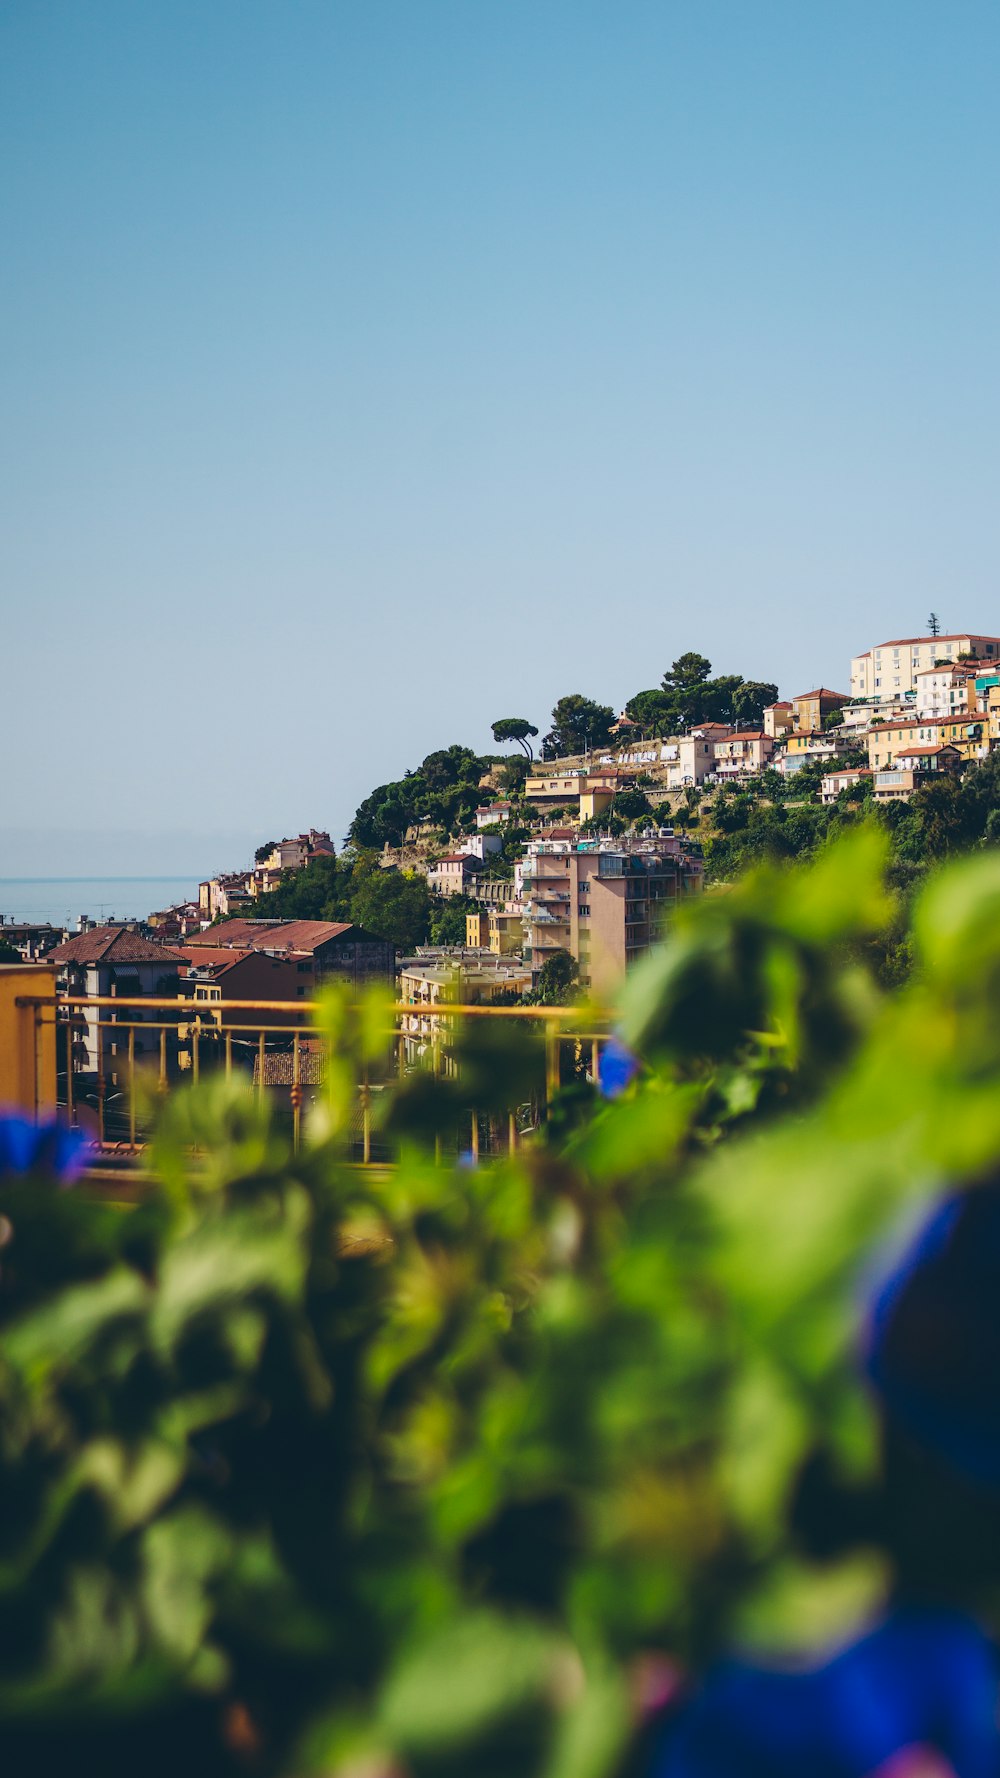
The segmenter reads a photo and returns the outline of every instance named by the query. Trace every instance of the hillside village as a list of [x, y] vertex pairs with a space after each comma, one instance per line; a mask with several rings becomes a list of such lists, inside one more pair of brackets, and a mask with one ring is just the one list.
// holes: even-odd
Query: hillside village
[[[652, 945], [679, 901], [728, 880], [754, 858], [792, 856], [815, 849], [832, 829], [868, 814], [886, 827], [900, 886], [951, 846], [1000, 838], [1000, 636], [930, 634], [878, 643], [852, 659], [848, 691], [819, 686], [783, 700], [776, 685], [713, 675], [707, 658], [691, 653], [677, 659], [658, 688], [638, 693], [619, 712], [576, 694], [559, 700], [545, 736], [525, 717], [498, 718], [492, 728], [499, 752], [484, 757], [458, 744], [431, 754], [400, 780], [374, 789], [357, 810], [342, 849], [320, 829], [260, 844], [249, 868], [204, 879], [196, 903], [150, 912], [146, 920], [100, 926], [82, 917], [77, 932], [8, 923], [0, 931], [6, 955], [55, 960], [68, 987], [82, 993], [175, 993], [195, 1001], [305, 1001], [325, 979], [384, 980], [413, 1006], [453, 996], [472, 1001], [558, 1001], [577, 991], [610, 1001], [627, 968]], [[77, 1035], [81, 1067], [94, 1068], [97, 1030]]]

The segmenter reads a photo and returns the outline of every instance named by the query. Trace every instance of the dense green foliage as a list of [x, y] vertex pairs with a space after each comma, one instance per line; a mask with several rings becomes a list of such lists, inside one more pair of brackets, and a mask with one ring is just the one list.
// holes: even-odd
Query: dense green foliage
[[432, 899], [425, 876], [380, 867], [376, 853], [350, 847], [337, 858], [322, 856], [312, 860], [300, 870], [286, 872], [278, 886], [260, 904], [261, 918], [350, 921], [371, 935], [388, 940], [404, 951], [426, 940], [431, 927]]
[[546, 760], [583, 753], [588, 749], [600, 749], [608, 744], [615, 715], [613, 707], [600, 704], [580, 694], [570, 694], [559, 699], [552, 710], [552, 727], [542, 741], [542, 755]]
[[967, 768], [961, 777], [941, 773], [922, 786], [909, 802], [876, 804], [866, 780], [842, 793], [835, 804], [825, 806], [812, 798], [827, 764], [809, 762], [785, 784], [774, 774], [766, 774], [757, 785], [727, 788], [712, 796], [708, 821], [715, 833], [705, 843], [706, 871], [710, 880], [731, 882], [750, 865], [763, 861], [809, 857], [846, 828], [866, 819], [883, 828], [889, 843], [891, 880], [904, 889], [923, 877], [934, 864], [974, 847], [995, 844], [1000, 837], [1000, 756], [994, 755]]
[[350, 827], [350, 838], [359, 847], [401, 846], [408, 826], [425, 822], [449, 832], [459, 828], [472, 816], [482, 797], [480, 779], [494, 761], [477, 755], [465, 746], [455, 744], [428, 754], [416, 771], [409, 772], [399, 781], [377, 787], [360, 805]]
[[626, 715], [650, 732], [661, 735], [677, 734], [701, 722], [711, 721], [759, 726], [766, 706], [776, 701], [779, 689], [771, 682], [745, 681], [741, 675], [711, 676], [711, 662], [704, 656], [694, 652], [681, 655], [664, 675], [661, 687], [636, 693], [626, 704]]
[[540, 1040], [516, 1020], [500, 1035], [472, 1020], [452, 1077], [412, 1074], [383, 1096], [401, 1164], [384, 1176], [345, 1167], [356, 1080], [385, 1050], [384, 1009], [325, 1005], [334, 1058], [298, 1155], [251, 1100], [210, 1080], [167, 1101], [142, 1208], [127, 1213], [36, 1178], [0, 1180], [1, 1734], [10, 1771], [86, 1770], [111, 1778], [215, 1778], [249, 1769], [276, 1778], [345, 1778], [360, 1771], [426, 1778], [612, 1778], [633, 1732], [634, 1664], [653, 1650], [695, 1668], [736, 1635], [752, 1646], [806, 1645], [849, 1628], [891, 1582], [884, 1558], [849, 1556], [819, 1568], [796, 1545], [790, 1503], [801, 1464], [817, 1454], [848, 1480], [874, 1478], [878, 1438], [851, 1359], [856, 1271], [869, 1243], [945, 1179], [971, 1182], [1000, 1159], [1000, 1042], [994, 982], [1000, 973], [1000, 854], [986, 850], [930, 879], [912, 910], [913, 974], [902, 990], [881, 989], [871, 955], [899, 913], [885, 884], [885, 835], [854, 831], [799, 871], [773, 869], [679, 911], [669, 943], [629, 980], [623, 1029], [647, 1064], [641, 1080], [612, 1105], [567, 1085], [574, 1108], [509, 1157], [478, 1168], [434, 1164], [434, 1138], [479, 1108], [490, 1119], [539, 1091]]

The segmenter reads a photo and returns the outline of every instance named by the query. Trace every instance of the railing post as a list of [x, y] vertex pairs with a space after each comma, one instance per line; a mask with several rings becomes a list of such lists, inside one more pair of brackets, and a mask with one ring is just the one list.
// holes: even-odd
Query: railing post
[[65, 1025], [66, 1039], [66, 1098], [67, 1122], [72, 1126], [74, 1118], [74, 1101], [73, 1078], [75, 1057], [74, 1052], [74, 1032], [73, 1013], [71, 1008]]
[[134, 1025], [130, 1023], [128, 1035], [128, 1085], [129, 1107], [129, 1132], [130, 1146], [134, 1149], [136, 1145], [135, 1077], [135, 1030]]
[[546, 1021], [545, 1040], [546, 1086], [546, 1099], [547, 1107], [560, 1087], [559, 1036], [557, 1021], [550, 1016]]
[[291, 1096], [293, 1115], [293, 1149], [297, 1151], [300, 1145], [302, 1093], [300, 1059], [300, 1035], [296, 1032], [293, 1037], [293, 1062]]
[[[435, 1022], [432, 1028], [432, 1064], [434, 1077], [439, 1078], [441, 1071], [441, 1050], [439, 1036], [439, 1025]], [[435, 1164], [440, 1164], [442, 1159], [442, 1146], [440, 1134], [436, 1132], [434, 1149], [435, 1155]]]
[[362, 1116], [362, 1160], [364, 1165], [369, 1166], [371, 1159], [371, 1122], [370, 1089], [366, 1069], [360, 1089]]
[[97, 1035], [97, 1078], [96, 1085], [99, 1143], [103, 1145], [105, 1138], [105, 1121], [104, 1117], [105, 1107], [106, 1081], [104, 1065], [104, 1033], [108, 1026], [98, 1017], [95, 1027]]

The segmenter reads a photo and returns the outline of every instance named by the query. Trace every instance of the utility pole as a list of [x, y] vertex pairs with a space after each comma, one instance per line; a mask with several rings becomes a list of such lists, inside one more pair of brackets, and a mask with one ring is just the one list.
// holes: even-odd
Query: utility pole
[[927, 620], [928, 628], [931, 636], [936, 638], [940, 632], [940, 622], [937, 612], [931, 611]]

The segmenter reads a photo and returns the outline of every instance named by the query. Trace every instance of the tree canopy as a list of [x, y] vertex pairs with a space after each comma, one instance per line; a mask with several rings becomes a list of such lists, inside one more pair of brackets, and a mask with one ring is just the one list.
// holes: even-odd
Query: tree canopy
[[376, 787], [360, 804], [349, 829], [352, 842], [365, 847], [400, 846], [410, 825], [425, 822], [451, 832], [472, 816], [481, 798], [480, 779], [492, 762], [459, 743], [428, 754], [416, 770], [408, 773], [402, 779]]
[[496, 720], [492, 725], [492, 732], [494, 740], [499, 743], [512, 740], [518, 742], [522, 748], [527, 759], [533, 759], [533, 752], [529, 737], [536, 737], [539, 732], [538, 728], [522, 718], [509, 718]]
[[558, 700], [552, 712], [552, 727], [543, 740], [543, 757], [551, 759], [584, 752], [587, 748], [596, 749], [605, 748], [610, 739], [610, 732], [615, 720], [613, 707], [600, 704], [580, 694], [570, 694]]
[[711, 677], [711, 662], [700, 653], [690, 652], [679, 657], [664, 675], [661, 686], [635, 693], [625, 706], [625, 713], [646, 731], [659, 736], [681, 733], [703, 721], [758, 725], [762, 723], [764, 709], [778, 698], [778, 687], [774, 683], [744, 679], [739, 673]]

